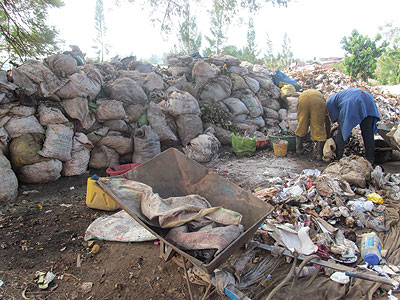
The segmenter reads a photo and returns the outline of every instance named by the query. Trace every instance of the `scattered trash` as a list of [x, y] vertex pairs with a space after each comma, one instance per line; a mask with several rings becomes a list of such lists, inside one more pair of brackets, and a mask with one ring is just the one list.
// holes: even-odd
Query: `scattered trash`
[[72, 186], [68, 189], [73, 190], [75, 190], [75, 188], [76, 187]]
[[97, 244], [94, 244], [92, 248], [91, 249], [90, 253], [95, 254], [97, 254], [99, 252], [100, 248], [101, 247]]
[[30, 191], [23, 191], [22, 194], [24, 195], [26, 195], [38, 193], [40, 192], [36, 190], [32, 190]]
[[69, 208], [73, 206], [72, 204], [67, 204], [63, 203], [59, 205], [62, 207], [64, 207]]
[[4, 284], [3, 280], [0, 280], [0, 286], [1, 288]]
[[383, 198], [379, 195], [375, 193], [372, 193], [367, 195], [367, 199], [371, 201], [376, 204], [382, 204], [384, 203]]
[[54, 279], [56, 276], [54, 273], [50, 272], [43, 272], [37, 271], [35, 274], [36, 282], [38, 283], [38, 287], [41, 289], [47, 289], [49, 285]]

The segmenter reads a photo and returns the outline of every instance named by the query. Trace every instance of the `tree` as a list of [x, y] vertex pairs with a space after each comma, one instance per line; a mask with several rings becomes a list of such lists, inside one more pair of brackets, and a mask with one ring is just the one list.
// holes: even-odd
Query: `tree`
[[247, 44], [245, 48], [243, 50], [243, 59], [252, 63], [256, 63], [258, 53], [260, 52], [257, 50], [256, 39], [256, 35], [254, 25], [253, 18], [250, 18], [248, 24], [247, 40]]
[[109, 46], [106, 42], [106, 36], [107, 28], [105, 22], [103, 3], [103, 0], [96, 0], [95, 15], [95, 21], [96, 37], [93, 41], [97, 44], [96, 45], [92, 47], [97, 50], [98, 60], [101, 62], [105, 61], [104, 60], [104, 56], [109, 53]]
[[179, 34], [178, 38], [179, 42], [179, 47], [181, 52], [186, 54], [190, 54], [198, 52], [201, 46], [202, 35], [198, 33], [196, 17], [192, 15], [190, 11], [190, 7], [189, 3], [185, 3], [185, 8], [183, 14], [183, 21], [179, 25]]
[[400, 83], [400, 28], [396, 27], [391, 23], [387, 23], [383, 26], [380, 26], [379, 28], [384, 40], [388, 45], [388, 47], [383, 55], [378, 59], [376, 73], [377, 79], [380, 84], [391, 84], [395, 85]]
[[46, 20], [48, 16], [47, 9], [53, 7], [60, 7], [64, 5], [61, 0], [0, 0], [0, 50], [2, 65], [8, 60], [18, 60], [23, 61], [25, 58], [38, 57], [51, 54], [58, 50], [56, 37], [57, 31], [52, 27], [46, 26]]
[[385, 42], [386, 41], [387, 42], [389, 47], [392, 48], [400, 48], [400, 29], [399, 27], [395, 27], [392, 23], [385, 23], [384, 25], [379, 27], [380, 32]]
[[389, 84], [390, 85], [395, 85], [400, 83], [400, 51], [399, 47], [394, 49], [390, 49], [385, 52], [378, 60], [377, 68], [376, 72], [377, 78], [379, 83], [385, 85]]
[[341, 40], [342, 48], [346, 51], [344, 60], [345, 72], [353, 78], [357, 78], [359, 77], [364, 81], [375, 77], [374, 73], [377, 66], [377, 59], [384, 53], [387, 43], [383, 42], [379, 47], [377, 44], [382, 38], [379, 33], [373, 41], [368, 36], [364, 36], [354, 29], [350, 37], [343, 37], [342, 42]]
[[280, 53], [279, 58], [281, 58], [283, 63], [285, 67], [288, 67], [293, 61], [293, 53], [291, 49], [291, 41], [287, 33], [285, 32], [284, 34], [282, 46], [282, 53]]
[[266, 33], [266, 51], [264, 54], [264, 56], [263, 61], [265, 66], [269, 69], [274, 69], [278, 67], [278, 63], [273, 53], [273, 46], [272, 41], [268, 33]]
[[[196, 0], [142, 0], [141, 3], [150, 5], [152, 9], [151, 15], [154, 22], [160, 24], [162, 32], [172, 32], [174, 22], [177, 16], [179, 16], [184, 12], [185, 4], [191, 2], [203, 6], [206, 1]], [[276, 5], [285, 7], [293, 0], [212, 0], [214, 7], [216, 3], [222, 8], [229, 19], [238, 14], [239, 10], [247, 9], [249, 12], [253, 13], [261, 9], [266, 4]], [[138, 0], [125, 0], [132, 3], [140, 1]], [[113, 0], [117, 4], [124, 0]]]
[[222, 50], [222, 53], [236, 57], [240, 59], [243, 55], [242, 50], [237, 48], [236, 46], [232, 45], [226, 45], [228, 46], [224, 46]]
[[226, 31], [227, 25], [230, 20], [228, 15], [226, 15], [225, 5], [221, 5], [218, 1], [214, 0], [214, 6], [209, 12], [211, 16], [210, 29], [211, 36], [205, 36], [205, 37], [209, 44], [205, 51], [205, 55], [216, 54], [220, 54], [223, 44], [227, 39], [226, 35]]

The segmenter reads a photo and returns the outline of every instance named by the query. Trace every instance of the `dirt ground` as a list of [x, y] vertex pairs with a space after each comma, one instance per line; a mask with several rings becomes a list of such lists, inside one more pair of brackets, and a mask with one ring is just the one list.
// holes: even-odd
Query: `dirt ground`
[[[83, 239], [86, 229], [91, 222], [100, 216], [109, 213], [88, 208], [85, 204], [86, 184], [87, 178], [94, 174], [105, 175], [104, 171], [90, 170], [86, 175], [75, 177], [63, 177], [53, 183], [20, 185], [18, 198], [14, 203], [4, 203], [0, 209], [0, 279], [3, 283], [0, 287], [0, 299], [91, 299], [100, 300], [123, 299], [189, 299], [182, 269], [172, 262], [164, 262], [159, 256], [159, 247], [152, 242], [134, 243], [126, 243], [95, 241], [101, 247], [97, 254], [91, 253], [91, 246]], [[206, 165], [228, 179], [246, 189], [250, 190], [270, 177], [281, 176], [288, 172], [300, 172], [305, 168], [324, 168], [326, 164], [312, 160], [309, 155], [300, 159], [291, 153], [285, 158], [276, 158], [270, 150], [257, 151], [255, 156], [248, 158], [237, 158], [228, 151], [223, 152], [218, 160], [212, 162]], [[57, 276], [46, 290], [40, 290], [34, 280], [36, 271], [53, 271]], [[200, 299], [205, 287], [192, 286], [195, 299]], [[210, 299], [227, 299], [215, 294]]]

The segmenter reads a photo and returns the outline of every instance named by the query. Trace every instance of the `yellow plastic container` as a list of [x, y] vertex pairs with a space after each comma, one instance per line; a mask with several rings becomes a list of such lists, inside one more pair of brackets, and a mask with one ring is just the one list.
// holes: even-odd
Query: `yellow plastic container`
[[95, 182], [97, 181], [90, 178], [88, 178], [87, 182], [86, 205], [91, 208], [109, 211], [114, 211], [118, 209], [119, 208], [116, 202], [112, 199], [110, 195], [103, 191], [100, 186]]
[[278, 140], [274, 142], [273, 145], [274, 154], [277, 156], [286, 156], [288, 147], [288, 141], [282, 140]]

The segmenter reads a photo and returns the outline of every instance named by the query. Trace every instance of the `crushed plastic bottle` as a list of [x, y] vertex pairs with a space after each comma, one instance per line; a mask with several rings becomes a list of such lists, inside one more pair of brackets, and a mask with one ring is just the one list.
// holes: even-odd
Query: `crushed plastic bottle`
[[378, 265], [382, 257], [381, 256], [382, 244], [379, 238], [374, 231], [370, 233], [367, 233], [362, 235], [361, 246], [361, 255], [366, 263], [373, 265]]

